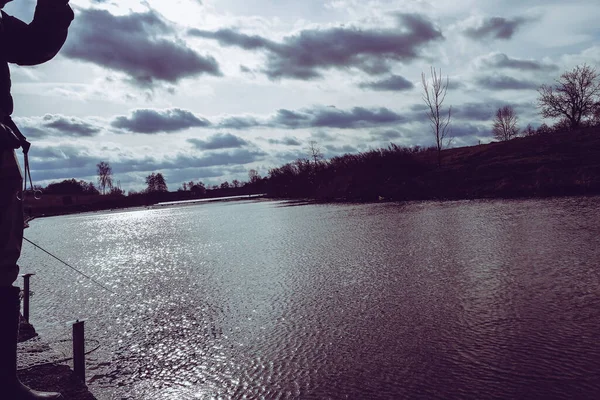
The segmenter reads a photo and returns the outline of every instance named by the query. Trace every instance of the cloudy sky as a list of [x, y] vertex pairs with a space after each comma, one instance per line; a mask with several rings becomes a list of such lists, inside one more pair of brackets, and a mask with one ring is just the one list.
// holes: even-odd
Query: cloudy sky
[[[492, 116], [497, 108], [508, 103], [516, 108], [522, 126], [543, 122], [536, 110], [536, 88], [557, 78], [562, 71], [583, 63], [600, 67], [600, 2], [593, 0], [554, 1], [550, 0], [433, 0], [293, 0], [70, 0], [76, 16], [65, 45], [54, 61], [35, 67], [11, 66], [15, 104], [14, 119], [33, 143], [31, 162], [34, 180], [42, 184], [69, 178], [95, 180], [96, 163], [107, 160], [113, 168], [114, 177], [126, 191], [144, 189], [144, 177], [153, 172], [163, 172], [172, 191], [185, 181], [200, 180], [210, 185], [233, 179], [247, 180], [247, 171], [253, 167], [265, 176], [270, 168], [305, 156], [308, 142], [315, 139], [327, 157], [395, 144], [428, 146], [433, 143], [421, 99], [421, 73], [433, 66], [449, 77], [450, 87], [446, 101], [455, 111], [452, 126], [455, 147], [489, 142]], [[35, 0], [16, 0], [5, 7], [6, 12], [29, 22], [33, 15]]]

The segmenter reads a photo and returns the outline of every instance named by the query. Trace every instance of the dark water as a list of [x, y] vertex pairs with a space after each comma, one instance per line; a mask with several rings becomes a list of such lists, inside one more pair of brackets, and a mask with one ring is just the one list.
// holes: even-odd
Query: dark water
[[99, 399], [297, 399], [589, 399], [600, 398], [600, 198], [571, 198], [554, 200], [436, 202], [398, 204], [291, 206], [278, 202], [235, 202], [107, 214], [92, 214], [36, 220], [26, 235], [118, 292], [118, 297], [109, 294], [28, 246], [22, 260], [27, 270], [35, 270], [32, 320], [42, 335], [54, 341], [70, 336], [66, 321], [86, 317], [87, 337], [100, 340], [103, 347], [89, 356], [88, 384]]

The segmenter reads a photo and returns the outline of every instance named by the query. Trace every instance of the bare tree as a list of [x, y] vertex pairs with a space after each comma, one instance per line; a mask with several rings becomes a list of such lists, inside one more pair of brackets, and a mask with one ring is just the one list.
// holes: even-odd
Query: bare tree
[[517, 136], [519, 132], [519, 128], [517, 127], [518, 118], [512, 106], [508, 105], [502, 107], [497, 110], [493, 125], [492, 132], [495, 139], [502, 141], [507, 141]]
[[450, 125], [452, 113], [451, 105], [446, 112], [443, 105], [447, 92], [449, 80], [447, 76], [445, 82], [443, 81], [441, 69], [438, 74], [434, 67], [430, 68], [432, 82], [429, 83], [424, 72], [422, 74], [422, 83], [424, 92], [422, 98], [428, 108], [427, 115], [430, 121], [432, 131], [436, 141], [436, 147], [438, 154], [438, 165], [441, 165], [441, 153], [442, 149], [450, 145], [451, 140], [450, 135]]
[[258, 182], [261, 178], [257, 170], [253, 169], [251, 169], [248, 171], [249, 183], [253, 184]]
[[536, 135], [536, 131], [535, 130], [531, 124], [528, 124], [524, 130], [523, 128], [522, 135], [527, 137]]
[[316, 165], [321, 161], [322, 161], [324, 157], [322, 153], [321, 149], [319, 145], [316, 141], [312, 140], [308, 142], [308, 144], [307, 150], [309, 157], [313, 159], [315, 165]]
[[555, 86], [542, 85], [538, 91], [539, 95], [538, 104], [541, 110], [541, 113], [544, 118], [561, 118], [567, 120], [571, 129], [578, 128], [581, 124], [583, 119], [593, 116], [595, 106], [600, 100], [600, 84], [599, 75], [595, 69], [585, 64], [581, 66], [576, 66], [573, 70], [565, 72], [556, 81]]
[[595, 104], [593, 113], [590, 121], [590, 125], [593, 126], [600, 126], [600, 100], [599, 102]]
[[537, 128], [536, 133], [536, 134], [541, 135], [546, 135], [552, 133], [552, 131], [550, 127], [547, 124], [543, 123]]
[[103, 161], [97, 164], [98, 183], [102, 191], [102, 195], [106, 194], [106, 188], [112, 189], [113, 186], [112, 181], [112, 169], [108, 162]]

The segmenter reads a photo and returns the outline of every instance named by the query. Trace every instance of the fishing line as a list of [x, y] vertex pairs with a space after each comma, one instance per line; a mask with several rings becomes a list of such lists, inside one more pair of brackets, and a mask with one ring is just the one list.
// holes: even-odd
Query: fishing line
[[97, 281], [76, 268], [59, 258], [54, 255], [35, 243], [24, 237], [23, 239], [29, 243], [60, 262], [70, 268], [74, 271], [85, 277], [91, 281], [105, 290], [113, 294], [118, 295], [114, 291], [108, 288]]

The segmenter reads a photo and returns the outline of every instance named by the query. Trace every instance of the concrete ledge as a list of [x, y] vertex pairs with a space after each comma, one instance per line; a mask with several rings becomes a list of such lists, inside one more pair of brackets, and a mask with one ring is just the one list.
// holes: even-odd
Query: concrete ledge
[[37, 335], [32, 325], [21, 319], [18, 349], [18, 375], [23, 383], [34, 390], [60, 392], [66, 400], [96, 400], [83, 381], [76, 377], [70, 367], [64, 363], [57, 363], [69, 356], [54, 349]]
[[19, 377], [23, 383], [35, 390], [46, 391], [60, 392], [66, 400], [98, 400], [89, 391], [86, 385], [75, 376], [69, 366], [65, 365], [46, 365], [35, 367], [25, 370], [19, 372]]

